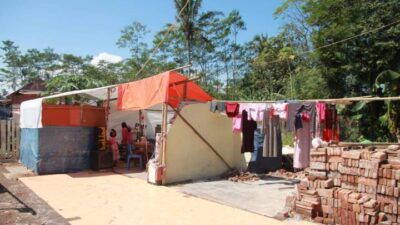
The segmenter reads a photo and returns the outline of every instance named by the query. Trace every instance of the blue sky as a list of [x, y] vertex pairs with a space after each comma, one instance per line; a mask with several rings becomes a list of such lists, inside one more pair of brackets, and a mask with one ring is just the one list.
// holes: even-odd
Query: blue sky
[[[24, 50], [31, 48], [43, 49], [50, 46], [60, 53], [70, 53], [78, 55], [95, 55], [104, 52], [125, 57], [129, 55], [127, 50], [117, 48], [115, 44], [120, 34], [120, 30], [125, 26], [136, 20], [146, 24], [151, 31], [147, 39], [150, 43], [153, 35], [167, 23], [174, 22], [175, 9], [172, 0], [0, 0], [0, 41], [9, 39], [13, 41]], [[239, 34], [239, 42], [250, 41], [255, 34], [265, 33], [271, 36], [276, 35], [283, 21], [274, 19], [273, 13], [283, 0], [203, 0], [202, 10], [216, 10], [228, 14], [231, 10], [238, 9], [247, 25], [247, 30]]]

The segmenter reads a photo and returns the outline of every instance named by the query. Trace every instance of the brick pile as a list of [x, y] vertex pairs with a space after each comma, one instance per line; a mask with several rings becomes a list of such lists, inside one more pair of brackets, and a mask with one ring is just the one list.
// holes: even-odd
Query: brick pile
[[350, 225], [385, 224], [395, 225], [400, 224], [399, 207], [400, 203], [399, 199], [400, 193], [400, 163], [399, 156], [400, 150], [398, 146], [371, 151], [371, 148], [367, 149], [350, 150], [343, 147], [329, 147], [313, 149], [310, 154], [310, 166], [308, 176], [297, 185], [297, 196], [295, 204], [295, 211], [304, 216], [314, 219], [314, 221], [325, 224], [333, 224]]
[[339, 147], [330, 147], [332, 148], [327, 148], [327, 158], [329, 169], [328, 178], [332, 179], [334, 183], [334, 186], [340, 187], [341, 185], [341, 178], [338, 168], [339, 170], [339, 164], [340, 166], [343, 161], [342, 154], [343, 150], [347, 150], [345, 148]]
[[[310, 169], [308, 177], [304, 179], [297, 185], [298, 195], [298, 199], [295, 204], [297, 213], [314, 218], [319, 218], [321, 223], [331, 224], [334, 220], [333, 215], [333, 195], [334, 179], [328, 177], [328, 172], [330, 168], [337, 170], [339, 164], [337, 164], [339, 160], [337, 158], [334, 160], [328, 160], [332, 157], [339, 155], [338, 151], [333, 151], [332, 149], [324, 148], [320, 148], [310, 152]], [[308, 201], [309, 195], [312, 195], [313, 201], [312, 202]], [[303, 206], [307, 203], [307, 208]]]
[[342, 154], [343, 161], [338, 167], [339, 172], [341, 175], [341, 186], [342, 188], [356, 191], [357, 190], [359, 174], [359, 163], [361, 155], [361, 151], [355, 150], [352, 150], [348, 151], [343, 151]]
[[375, 199], [371, 199], [368, 195], [363, 194], [346, 189], [339, 188], [334, 191], [335, 211], [335, 220], [335, 224], [348, 225], [358, 224], [363, 225], [372, 224], [376, 224], [378, 220], [377, 202]]

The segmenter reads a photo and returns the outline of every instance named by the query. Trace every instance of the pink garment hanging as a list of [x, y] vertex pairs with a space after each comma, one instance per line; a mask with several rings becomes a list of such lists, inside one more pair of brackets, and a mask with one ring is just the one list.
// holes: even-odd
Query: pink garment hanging
[[248, 112], [248, 120], [261, 121], [263, 120], [263, 114], [266, 109], [269, 108], [269, 105], [264, 103], [240, 103], [239, 106], [239, 114], [241, 115], [244, 109], [245, 110]]
[[232, 120], [233, 122], [233, 132], [236, 133], [241, 133], [242, 129], [242, 120], [241, 115], [237, 115], [235, 118], [234, 116]]
[[244, 110], [248, 112], [248, 120], [261, 121], [263, 120], [264, 111], [272, 106], [270, 104], [260, 103], [240, 103], [239, 106], [239, 112], [237, 116], [233, 117], [232, 121], [233, 125], [233, 132], [236, 133], [240, 133], [242, 130], [242, 120], [241, 116], [243, 111]]
[[286, 120], [287, 118], [288, 107], [288, 103], [275, 103], [273, 104], [272, 105], [273, 111], [273, 115], [278, 115], [280, 119], [282, 119]]

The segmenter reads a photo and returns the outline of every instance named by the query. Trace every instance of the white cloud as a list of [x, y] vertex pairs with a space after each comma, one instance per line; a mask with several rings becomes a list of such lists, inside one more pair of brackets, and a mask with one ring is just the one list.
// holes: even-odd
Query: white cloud
[[95, 55], [91, 61], [91, 64], [93, 65], [97, 65], [101, 62], [99, 61], [104, 61], [110, 63], [117, 63], [122, 61], [123, 59], [122, 57], [115, 55], [110, 54], [105, 52], [101, 53], [96, 56]]

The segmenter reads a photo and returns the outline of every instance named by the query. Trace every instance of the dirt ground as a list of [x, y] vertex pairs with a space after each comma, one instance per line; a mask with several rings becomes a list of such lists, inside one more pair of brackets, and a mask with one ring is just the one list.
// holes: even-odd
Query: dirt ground
[[0, 225], [24, 225], [61, 224], [69, 224], [68, 222], [32, 191], [14, 177], [8, 177], [4, 176], [10, 173], [7, 171], [6, 166], [13, 168], [13, 164], [0, 164]]
[[[277, 220], [239, 209], [188, 195], [170, 187], [152, 185], [141, 179], [129, 177], [125, 175], [113, 173], [82, 172], [73, 174], [61, 174], [21, 178], [22, 182], [36, 193], [72, 224], [94, 224], [99, 225], [104, 224], [125, 224], [184, 225], [192, 224], [213, 225], [236, 225], [255, 224], [278, 225], [288, 224]], [[309, 224], [305, 222], [292, 221], [289, 224]]]
[[[220, 180], [169, 186], [155, 186], [147, 183], [145, 172], [135, 169], [127, 170], [122, 167], [116, 171], [100, 172], [89, 171], [79, 173], [35, 176], [19, 164], [0, 164], [0, 225], [7, 224], [108, 224], [198, 224], [230, 224], [259, 224], [284, 225], [311, 224], [300, 219], [293, 218], [285, 221], [279, 221], [265, 216], [272, 217], [283, 207], [285, 196], [293, 188], [293, 184], [290, 180], [274, 179], [261, 179], [256, 182], [237, 183], [225, 180]], [[274, 193], [274, 198], [269, 198], [265, 193]]]

